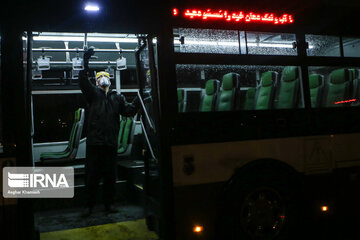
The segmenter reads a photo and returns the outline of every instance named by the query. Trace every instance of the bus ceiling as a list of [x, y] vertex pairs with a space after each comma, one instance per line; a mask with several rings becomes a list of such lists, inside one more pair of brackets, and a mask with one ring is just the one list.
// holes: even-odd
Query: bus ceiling
[[[85, 49], [92, 46], [95, 48], [96, 58], [90, 61], [90, 66], [103, 67], [115, 66], [117, 70], [125, 70], [128, 65], [131, 68], [135, 68], [134, 56], [136, 51], [143, 42], [143, 38], [147, 35], [143, 34], [125, 34], [93, 33], [75, 33], [53, 32], [31, 32], [31, 38], [33, 41], [31, 50], [34, 58], [33, 66], [37, 66], [38, 70], [48, 70], [53, 67], [58, 68], [71, 68], [72, 65], [73, 70], [79, 70], [82, 65], [82, 56]], [[27, 39], [26, 34], [23, 37], [24, 42]], [[126, 58], [129, 61], [126, 63]], [[76, 66], [79, 65], [79, 69]]]

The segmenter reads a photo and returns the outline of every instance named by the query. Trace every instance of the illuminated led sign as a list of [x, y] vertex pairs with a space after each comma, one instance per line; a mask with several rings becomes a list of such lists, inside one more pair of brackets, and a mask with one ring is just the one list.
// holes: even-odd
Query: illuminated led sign
[[294, 20], [293, 16], [289, 14], [283, 14], [282, 16], [278, 16], [273, 13], [266, 13], [262, 14], [250, 12], [247, 13], [243, 11], [232, 11], [224, 10], [212, 11], [210, 8], [205, 11], [194, 9], [186, 9], [181, 13], [178, 9], [174, 8], [173, 11], [173, 16], [177, 16], [181, 15], [187, 19], [200, 19], [205, 21], [210, 19], [213, 20], [221, 20], [229, 22], [249, 23], [254, 22], [260, 23], [283, 24], [293, 24]]
[[350, 100], [346, 100], [334, 102], [335, 105], [340, 104], [354, 102], [358, 99], [348, 99]]

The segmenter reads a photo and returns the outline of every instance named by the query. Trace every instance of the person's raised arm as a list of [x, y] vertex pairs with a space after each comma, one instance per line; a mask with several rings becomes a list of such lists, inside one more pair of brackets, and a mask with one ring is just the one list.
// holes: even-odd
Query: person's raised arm
[[95, 48], [91, 47], [89, 49], [84, 52], [84, 70], [81, 70], [79, 73], [79, 85], [82, 92], [85, 96], [87, 101], [90, 103], [92, 100], [95, 94], [95, 86], [90, 82], [89, 77], [89, 61], [90, 57], [94, 54], [94, 49]]

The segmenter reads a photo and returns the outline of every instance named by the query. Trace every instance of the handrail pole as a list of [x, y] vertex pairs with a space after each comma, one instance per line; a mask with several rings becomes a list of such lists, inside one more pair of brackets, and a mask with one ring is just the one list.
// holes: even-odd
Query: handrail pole
[[143, 130], [144, 135], [150, 151], [151, 155], [151, 157], [157, 161], [157, 159], [154, 154], [153, 149], [149, 140], [145, 127], [143, 123], [142, 118], [140, 118], [140, 122]]
[[151, 122], [150, 117], [149, 117], [145, 107], [144, 103], [140, 94], [139, 91], [137, 93], [141, 104], [146, 117], [149, 124], [152, 129], [154, 129], [154, 128]]

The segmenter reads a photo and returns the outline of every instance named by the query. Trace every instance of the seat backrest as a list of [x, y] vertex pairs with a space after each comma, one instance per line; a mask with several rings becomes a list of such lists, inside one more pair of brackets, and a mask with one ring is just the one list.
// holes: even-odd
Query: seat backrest
[[81, 117], [83, 113], [83, 111], [81, 111], [85, 109], [80, 108], [79, 109], [75, 111], [74, 116], [74, 122], [79, 122], [81, 119]]
[[358, 79], [359, 77], [359, 70], [357, 69], [348, 69], [349, 72], [350, 70], [351, 75], [351, 77], [350, 75], [351, 80]]
[[71, 130], [69, 139], [68, 143], [68, 147], [71, 151], [73, 148], [75, 138], [76, 132], [78, 129], [78, 124], [76, 124], [80, 121], [82, 114], [83, 116], [83, 111], [81, 111], [85, 109], [80, 108], [76, 110], [74, 114], [74, 122], [72, 126], [72, 130]]
[[85, 114], [84, 115], [85, 110], [83, 108], [79, 108], [75, 113], [75, 122], [74, 133], [72, 133], [70, 138], [69, 145], [69, 146], [72, 151], [70, 156], [75, 158], [79, 145], [81, 139], [83, 127], [84, 126]]
[[130, 141], [131, 135], [132, 133], [133, 135], [134, 118], [132, 117], [126, 117], [126, 122], [124, 126], [123, 135], [121, 141], [121, 147], [122, 147], [126, 148]]
[[245, 110], [253, 110], [254, 108], [256, 92], [256, 88], [254, 87], [249, 87], [247, 91], [246, 91], [244, 103], [243, 108]]
[[208, 80], [205, 85], [205, 90], [201, 97], [200, 108], [200, 112], [214, 111], [220, 85], [220, 81], [215, 79], [210, 79], [212, 80]]
[[325, 86], [324, 99], [323, 106], [326, 107], [339, 107], [343, 106], [348, 105], [350, 105], [346, 103], [342, 104], [335, 104], [338, 102], [350, 99], [352, 90], [351, 87], [352, 83], [350, 81], [351, 76], [351, 72], [346, 69], [338, 69], [331, 72], [328, 78], [327, 84]]
[[120, 125], [118, 137], [118, 148], [120, 147], [122, 143], [122, 139], [124, 131], [125, 124], [127, 120], [127, 118], [125, 117], [123, 117], [120, 122]]
[[277, 83], [278, 77], [278, 73], [274, 71], [267, 71], [262, 74], [260, 84], [257, 88], [256, 95], [255, 109], [257, 110], [261, 110], [268, 109], [272, 108], [275, 92], [275, 90]]
[[177, 89], [178, 105], [178, 112], [185, 112], [185, 93], [184, 89]]
[[283, 70], [281, 75], [280, 84], [278, 85], [277, 92], [276, 103], [275, 108], [280, 109], [288, 109], [295, 108], [298, 106], [300, 94], [300, 85], [299, 68], [295, 66], [286, 66]]
[[310, 98], [311, 102], [311, 107], [316, 108], [316, 107], [320, 107], [321, 105], [322, 96], [324, 83], [324, 76], [319, 74], [311, 74], [309, 77]]
[[238, 91], [240, 79], [240, 75], [236, 73], [228, 73], [223, 76], [222, 81], [222, 85], [221, 89], [217, 98], [216, 107], [216, 111], [230, 111], [235, 110], [236, 106], [236, 103], [238, 95]]

